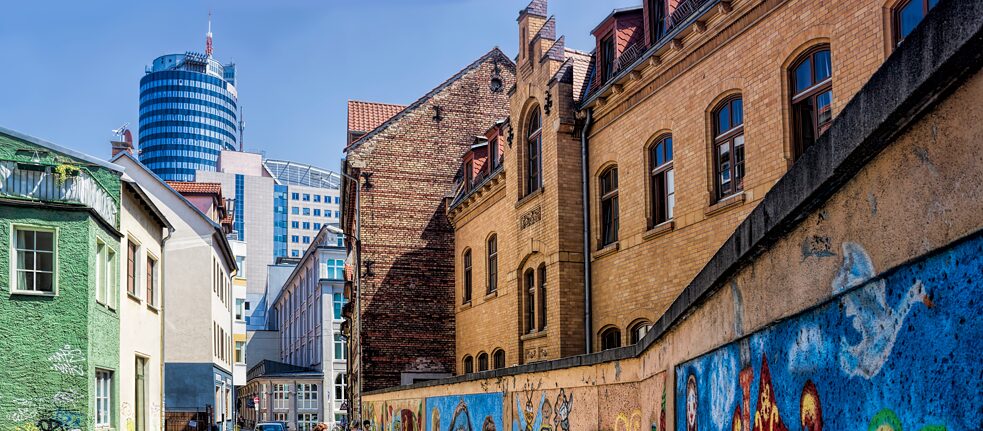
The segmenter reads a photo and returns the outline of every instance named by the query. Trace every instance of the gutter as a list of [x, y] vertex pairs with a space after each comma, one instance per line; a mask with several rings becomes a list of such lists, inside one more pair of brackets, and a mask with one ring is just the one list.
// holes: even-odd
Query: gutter
[[175, 231], [174, 227], [169, 224], [167, 226], [167, 235], [161, 239], [160, 274], [159, 286], [160, 306], [160, 318], [161, 322], [160, 329], [160, 360], [160, 413], [161, 417], [159, 419], [162, 430], [165, 423], [165, 360], [164, 356], [166, 331], [166, 305], [165, 307], [166, 296], [164, 292], [166, 272], [166, 243], [173, 235]]
[[583, 240], [584, 280], [584, 307], [585, 353], [589, 354], [593, 351], [592, 340], [592, 292], [590, 251], [591, 245], [589, 193], [588, 166], [588, 154], [589, 134], [593, 119], [592, 108], [587, 108], [585, 122], [581, 133], [582, 190], [583, 226]]

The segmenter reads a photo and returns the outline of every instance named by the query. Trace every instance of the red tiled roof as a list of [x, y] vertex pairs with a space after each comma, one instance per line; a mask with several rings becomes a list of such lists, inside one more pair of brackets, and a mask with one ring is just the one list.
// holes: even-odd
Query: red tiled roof
[[348, 131], [369, 132], [388, 120], [401, 111], [407, 106], [390, 104], [349, 100], [348, 105]]
[[222, 191], [221, 184], [217, 183], [195, 182], [189, 182], [167, 181], [167, 184], [176, 191], [180, 193], [203, 194], [216, 194], [221, 195]]

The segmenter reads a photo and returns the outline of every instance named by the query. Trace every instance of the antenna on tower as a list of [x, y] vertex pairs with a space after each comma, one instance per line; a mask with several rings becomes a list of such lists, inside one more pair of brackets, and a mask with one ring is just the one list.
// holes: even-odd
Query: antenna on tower
[[211, 57], [213, 48], [212, 47], [212, 42], [211, 21], [211, 17], [212, 13], [209, 9], [208, 18], [208, 31], [206, 34], [206, 48], [205, 53], [207, 57]]

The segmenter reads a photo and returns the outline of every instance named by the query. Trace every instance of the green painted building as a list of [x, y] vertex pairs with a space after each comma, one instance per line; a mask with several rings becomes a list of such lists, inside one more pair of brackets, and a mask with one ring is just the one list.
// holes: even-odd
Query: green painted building
[[119, 267], [121, 260], [119, 221], [122, 167], [0, 127], [0, 275], [0, 430], [36, 430], [55, 429], [74, 430], [119, 429], [118, 383], [115, 374], [119, 368]]

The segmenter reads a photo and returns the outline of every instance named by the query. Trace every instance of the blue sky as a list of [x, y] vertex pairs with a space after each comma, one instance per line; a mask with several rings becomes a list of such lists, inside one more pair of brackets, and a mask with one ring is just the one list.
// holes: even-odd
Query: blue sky
[[[204, 50], [208, 10], [213, 12], [214, 55], [222, 62], [237, 62], [239, 99], [245, 115], [245, 150], [265, 152], [268, 157], [302, 161], [337, 170], [345, 137], [347, 100], [352, 99], [408, 104], [492, 48], [499, 45], [510, 57], [517, 52], [517, 13], [529, 0], [455, 0], [189, 1], [55, 1], [37, 0], [6, 3], [0, 33], [0, 52], [4, 52], [4, 67], [0, 68], [0, 125], [100, 157], [108, 156], [111, 130], [128, 121], [136, 134], [139, 81], [146, 65], [161, 54]], [[552, 0], [549, 11], [558, 19], [558, 34], [567, 35], [567, 47], [590, 50], [593, 44], [589, 31], [614, 8], [640, 4], [640, 0]]]

